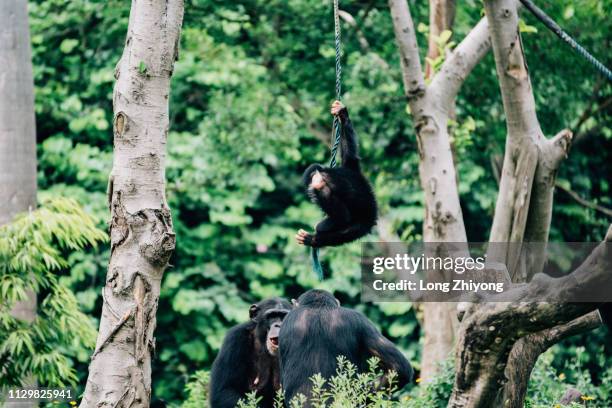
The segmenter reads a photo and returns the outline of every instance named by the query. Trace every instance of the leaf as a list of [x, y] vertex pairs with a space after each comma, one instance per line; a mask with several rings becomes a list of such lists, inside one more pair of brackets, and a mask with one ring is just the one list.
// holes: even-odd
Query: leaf
[[78, 44], [80, 42], [76, 39], [65, 39], [61, 42], [60, 47], [60, 51], [65, 54], [71, 53]]
[[145, 74], [147, 71], [147, 67], [144, 61], [140, 61], [139, 64], [138, 69], [140, 74]]
[[441, 32], [438, 38], [440, 43], [443, 44], [447, 43], [451, 36], [452, 35], [452, 31], [448, 30], [445, 30]]
[[207, 356], [206, 348], [201, 340], [194, 340], [183, 344], [179, 347], [180, 351], [184, 353], [192, 360], [198, 362], [204, 361]]
[[522, 33], [537, 33], [538, 31], [536, 27], [535, 26], [527, 25], [523, 19], [519, 19], [519, 31]]

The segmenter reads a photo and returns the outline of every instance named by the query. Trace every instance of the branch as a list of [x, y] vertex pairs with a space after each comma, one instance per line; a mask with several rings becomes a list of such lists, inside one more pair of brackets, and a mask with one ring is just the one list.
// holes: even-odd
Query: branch
[[[551, 139], [542, 138], [538, 152], [538, 161], [534, 177], [524, 237], [524, 241], [531, 242], [548, 243], [552, 215], [554, 196], [554, 189], [557, 172], [562, 160], [567, 157], [572, 141], [572, 131], [564, 129]], [[525, 281], [529, 281], [533, 275], [542, 272], [546, 257], [546, 244], [536, 247], [537, 253], [527, 259], [526, 264], [514, 268], [513, 276], [523, 275]], [[524, 266], [524, 270], [520, 270]]]
[[[597, 308], [601, 303], [574, 303], [520, 302], [520, 298], [513, 302], [496, 302], [496, 295], [489, 302], [468, 310], [462, 324], [457, 347], [456, 377], [452, 395], [448, 406], [455, 408], [481, 408], [490, 407], [504, 381], [504, 375], [509, 355], [517, 340], [524, 336], [567, 323]], [[612, 249], [609, 244], [612, 240], [612, 224], [604, 240], [574, 272], [556, 280], [554, 285], [550, 284], [550, 278], [536, 276], [529, 285], [515, 289], [524, 295], [521, 299], [533, 299], [537, 297], [547, 299], [571, 295], [575, 299], [579, 294], [586, 298], [586, 294], [601, 292], [601, 288], [607, 288], [611, 279], [610, 271], [612, 267]], [[507, 299], [507, 292], [499, 299]], [[512, 295], [508, 298], [518, 299]]]
[[430, 86], [439, 96], [441, 104], [448, 111], [453, 103], [460, 88], [467, 77], [476, 65], [490, 49], [491, 43], [488, 28], [487, 18], [483, 18], [470, 32], [452, 52], [446, 59], [440, 70], [434, 77]]
[[[490, 237], [490, 242], [523, 242], [532, 192], [532, 185], [538, 161], [539, 145], [544, 138], [536, 114], [535, 103], [518, 26], [518, 17], [517, 2], [513, 0], [487, 0], [484, 5], [490, 29], [491, 39], [506, 119], [507, 133], [505, 152], [500, 185]], [[506, 264], [511, 274], [515, 271], [517, 254], [503, 251], [488, 254], [488, 259]]]
[[574, 126], [573, 125], [574, 133], [577, 133], [581, 127], [593, 114], [592, 110], [593, 106], [597, 100], [598, 95], [601, 88], [605, 82], [603, 76], [598, 76], [593, 87], [592, 95], [588, 102], [586, 107]]
[[489, 23], [491, 38], [506, 118], [509, 136], [515, 138], [531, 136], [537, 136], [533, 133], [541, 134], [539, 127], [535, 109], [535, 102], [530, 81], [528, 68], [524, 54], [522, 41], [518, 27], [518, 6], [516, 0], [486, 0], [485, 5], [486, 16]]
[[422, 96], [425, 92], [426, 87], [423, 76], [414, 26], [406, 0], [389, 0], [389, 5], [391, 13], [396, 41], [399, 49], [403, 80], [406, 97], [410, 100]]
[[351, 14], [344, 10], [339, 10], [338, 13], [339, 17], [343, 20], [350, 26], [355, 29], [360, 46], [364, 51], [369, 52], [370, 45], [365, 36], [357, 24], [356, 21]]
[[515, 343], [509, 356], [505, 372], [505, 376], [507, 380], [498, 405], [507, 408], [522, 408], [523, 406], [531, 373], [540, 355], [555, 344], [568, 337], [598, 328], [603, 324], [597, 310], [589, 313], [562, 325], [536, 333], [531, 334], [519, 340]]
[[583, 140], [584, 136], [588, 135], [591, 129], [585, 132], [577, 133], [578, 131], [584, 124], [587, 120], [601, 112], [606, 110], [612, 103], [612, 97], [610, 97], [601, 102], [596, 109], [588, 112], [583, 113], [583, 118], [580, 119], [585, 121], [584, 122], [580, 122], [574, 127], [577, 134], [577, 141]]
[[612, 210], [597, 204], [591, 201], [586, 200], [577, 193], [569, 188], [568, 188], [557, 182], [556, 181], [555, 187], [563, 191], [580, 204], [586, 207], [600, 212], [608, 217], [612, 217]]

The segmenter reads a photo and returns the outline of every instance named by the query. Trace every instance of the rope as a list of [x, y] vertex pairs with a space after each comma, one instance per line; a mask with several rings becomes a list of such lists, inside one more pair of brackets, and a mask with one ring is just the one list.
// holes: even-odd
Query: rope
[[[341, 100], [341, 76], [342, 72], [341, 59], [341, 33], [339, 15], [339, 0], [333, 0], [334, 34], [335, 32], [335, 73], [336, 71], [335, 88], [336, 100]], [[330, 167], [336, 167], [337, 163], [337, 157], [341, 136], [341, 124], [338, 116], [334, 116], [333, 125], [331, 154]], [[318, 248], [312, 248], [311, 252], [312, 268], [321, 282], [324, 278], [324, 273], [319, 258], [319, 252]]]
[[[341, 61], [341, 36], [339, 16], [339, 0], [333, 0], [334, 25], [335, 29], [335, 67], [336, 73], [335, 92], [336, 100], [341, 100], [341, 76], [342, 72]], [[334, 138], [331, 150], [331, 155], [330, 166], [335, 167], [337, 163], [336, 160], [341, 134], [341, 124], [338, 116], [335, 116], [333, 122], [333, 134]]]
[[603, 74], [608, 80], [612, 81], [612, 71], [609, 69], [592, 55], [568, 34], [553, 20], [547, 15], [530, 0], [519, 0], [534, 16], [561, 39], [572, 47], [579, 54]]

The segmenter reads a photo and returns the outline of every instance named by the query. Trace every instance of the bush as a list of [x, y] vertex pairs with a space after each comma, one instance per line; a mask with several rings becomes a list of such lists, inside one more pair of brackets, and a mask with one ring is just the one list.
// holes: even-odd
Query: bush
[[[94, 221], [73, 199], [55, 199], [46, 202], [37, 210], [20, 215], [11, 223], [0, 227], [0, 374], [0, 387], [19, 387], [23, 378], [29, 376], [42, 386], [55, 387], [74, 386], [78, 382], [70, 355], [81, 348], [94, 349], [96, 333], [92, 320], [82, 313], [74, 295], [58, 275], [61, 270], [68, 268], [67, 254], [108, 239], [104, 232], [96, 228]], [[31, 297], [34, 293], [38, 300], [36, 318], [31, 322], [16, 318], [10, 313], [15, 304]]]
[[[378, 361], [375, 357], [369, 361], [369, 371], [365, 373], [357, 373], [357, 367], [341, 356], [338, 360], [337, 375], [326, 381], [319, 374], [310, 378], [314, 386], [311, 402], [314, 408], [345, 408], [349, 407], [372, 408], [446, 408], [451, 393], [454, 379], [454, 363], [451, 357], [440, 365], [439, 375], [430, 381], [407, 392], [398, 392], [394, 374], [391, 375], [391, 384], [376, 390], [376, 386], [382, 373], [378, 368]], [[582, 393], [581, 404], [570, 405], [569, 407], [612, 407], [612, 368], [606, 369], [601, 386], [595, 386], [591, 381], [589, 373], [581, 364], [581, 355], [567, 362], [565, 370], [558, 372], [553, 366], [554, 348], [541, 356], [532, 373], [525, 403], [525, 408], [561, 408], [559, 402], [568, 388], [576, 388]], [[207, 406], [209, 373], [203, 370], [197, 372], [186, 387], [189, 396], [181, 408], [198, 408]], [[238, 408], [258, 408], [258, 399], [253, 392], [238, 404]], [[289, 408], [301, 408], [305, 402], [305, 397], [301, 395], [295, 397], [289, 404]], [[279, 390], [275, 404], [275, 408], [283, 408], [284, 398]], [[564, 372], [572, 373], [571, 381]]]

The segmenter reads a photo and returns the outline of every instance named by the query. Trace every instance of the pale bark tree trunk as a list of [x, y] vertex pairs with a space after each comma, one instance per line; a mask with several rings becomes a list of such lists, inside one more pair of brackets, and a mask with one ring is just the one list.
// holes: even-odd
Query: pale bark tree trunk
[[184, 8], [183, 0], [133, 0], [124, 51], [115, 71], [116, 82], [113, 96], [114, 110], [114, 161], [109, 183], [108, 196], [111, 213], [111, 257], [105, 285], [102, 292], [104, 301], [97, 343], [89, 369], [89, 376], [81, 407], [149, 407], [151, 393], [151, 354], [154, 348], [154, 333], [161, 278], [176, 244], [170, 213], [165, 196], [165, 151], [169, 123], [168, 100], [174, 63], [178, 56], [178, 48]]
[[[565, 129], [551, 139], [547, 139], [541, 131], [535, 110], [535, 104], [518, 25], [518, 11], [516, 0], [489, 0], [484, 3], [491, 30], [491, 36], [507, 125], [506, 147], [498, 197], [490, 238], [490, 242], [537, 242], [541, 244], [536, 252], [519, 264], [520, 246], [514, 245], [490, 247], [488, 259], [506, 264], [510, 274], [507, 279], [517, 282], [528, 281], [543, 269], [552, 214], [553, 196], [556, 173], [561, 162], [567, 155], [573, 134]], [[522, 307], [530, 312], [523, 315], [512, 305], [499, 303], [472, 308], [471, 313], [462, 323], [457, 348], [456, 379], [449, 407], [487, 407], [491, 406], [522, 407], [530, 374], [540, 354], [563, 338], [598, 327], [601, 323], [598, 312], [584, 313], [594, 309], [594, 305], [560, 305], [554, 311], [536, 304], [525, 303]], [[605, 245], [594, 252], [600, 255], [607, 249]], [[482, 334], [491, 328], [495, 328], [489, 337]], [[612, 235], [611, 228], [605, 238], [609, 242]], [[537, 282], [533, 282], [529, 287], [537, 287]], [[601, 265], [607, 260], [604, 254]], [[568, 284], [577, 287], [576, 281]], [[600, 276], [593, 279], [606, 280]]]
[[[389, 0], [395, 35], [399, 50], [405, 94], [409, 104], [417, 137], [420, 161], [419, 169], [421, 186], [425, 193], [425, 213], [423, 238], [425, 242], [468, 242], [461, 209], [456, 181], [456, 174], [448, 132], [447, 125], [456, 96], [464, 80], [476, 64], [486, 53], [490, 47], [486, 21], [481, 21], [447, 58], [439, 72], [432, 80], [430, 85], [426, 87], [419, 57], [414, 26], [406, 0]], [[424, 342], [421, 369], [421, 377], [426, 380], [430, 379], [435, 373], [437, 363], [447, 358], [453, 347], [455, 330], [457, 325], [455, 307], [453, 303], [423, 303], [423, 320]]]
[[[36, 204], [37, 179], [36, 168], [36, 140], [34, 102], [34, 92], [27, 5], [27, 0], [2, 0], [0, 4], [0, 225], [10, 222], [17, 213], [24, 212], [35, 208]], [[11, 312], [14, 316], [31, 322], [36, 316], [36, 296], [34, 292], [30, 292], [27, 300], [16, 304]], [[36, 403], [6, 403], [4, 407], [34, 407]]]
[[[552, 197], [556, 173], [562, 159], [566, 157], [571, 141], [571, 132], [564, 130], [550, 140], [544, 136], [537, 119], [535, 102], [526, 61], [524, 57], [522, 41], [518, 27], [518, 12], [516, 0], [508, 0], [501, 2], [486, 2], [485, 7], [490, 25], [496, 64], [506, 119], [507, 133], [505, 152], [498, 195], [490, 238], [490, 242], [547, 242], [552, 212]], [[525, 274], [528, 269], [532, 274], [541, 270], [542, 265], [531, 268], [522, 267], [517, 263], [520, 249], [517, 245], [506, 246], [498, 245], [488, 255], [488, 259], [506, 264], [512, 281], [524, 281], [530, 277]]]

